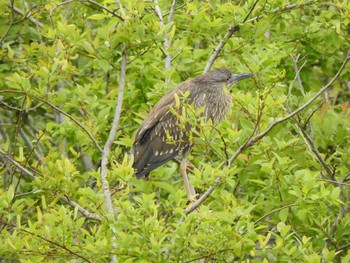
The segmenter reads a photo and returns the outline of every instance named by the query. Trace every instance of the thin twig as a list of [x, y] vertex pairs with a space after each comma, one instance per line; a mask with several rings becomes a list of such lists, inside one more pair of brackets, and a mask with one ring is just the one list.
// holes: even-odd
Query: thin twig
[[48, 101], [44, 99], [37, 96], [33, 95], [21, 90], [0, 90], [0, 93], [12, 93], [25, 94], [23, 95], [29, 96], [44, 103], [48, 105], [55, 110], [61, 113], [70, 119], [75, 123], [88, 135], [95, 145], [100, 152], [102, 152], [102, 150], [98, 143], [91, 133], [82, 125], [79, 121], [69, 114], [65, 112]]
[[[80, 213], [85, 217], [89, 219], [93, 219], [99, 221], [101, 221], [100, 217], [97, 215], [90, 212], [79, 205], [75, 202], [70, 200], [66, 197], [61, 197], [60, 200], [61, 200], [75, 208], [77, 208]], [[24, 167], [12, 158], [5, 153], [2, 149], [0, 149], [0, 153], [5, 159], [16, 167], [25, 174], [35, 180], [36, 180], [39, 178], [36, 176], [30, 171]]]
[[37, 234], [31, 232], [25, 229], [19, 227], [15, 229], [17, 229], [31, 235], [47, 242], [55, 246], [64, 250], [78, 258], [79, 258], [87, 262], [92, 262], [90, 263], [94, 262], [81, 255], [69, 249], [69, 248], [54, 241], [46, 238]]
[[11, 4], [8, 5], [8, 6], [11, 10], [11, 15], [10, 22], [5, 31], [3, 35], [0, 39], [0, 46], [1, 46], [5, 38], [8, 34], [10, 30], [14, 24], [14, 0], [11, 0]]
[[210, 71], [211, 68], [219, 53], [226, 43], [226, 39], [228, 39], [236, 32], [241, 28], [237, 25], [238, 26], [230, 26], [227, 32], [224, 37], [219, 43], [218, 45], [214, 50], [210, 58], [209, 59], [207, 64], [204, 70], [204, 72], [206, 72]]
[[[228, 30], [223, 39], [222, 39], [214, 50], [208, 61], [208, 62], [204, 70], [204, 72], [208, 72], [217, 58], [219, 53], [226, 43], [226, 39], [229, 39], [235, 32], [239, 31], [240, 27], [239, 25], [232, 26], [232, 24], [228, 29]], [[270, 14], [276, 14], [280, 12], [291, 10], [299, 7], [308, 5], [313, 3], [316, 1], [310, 1], [306, 3], [301, 5], [295, 4], [288, 5], [283, 8], [284, 9], [277, 8], [271, 11]], [[257, 1], [256, 1], [242, 22], [241, 25], [245, 23], [250, 23], [259, 20], [265, 16], [261, 15], [255, 17], [248, 20], [247, 19], [256, 5]]]
[[[4, 124], [1, 114], [0, 117], [0, 133], [2, 137], [1, 139], [5, 142], [10, 140], [10, 138], [5, 128], [4, 129]], [[8, 152], [11, 152], [10, 143], [8, 146]]]
[[[260, 140], [265, 136], [276, 126], [288, 120], [309, 106], [326, 90], [334, 83], [339, 76], [350, 59], [350, 52], [349, 52], [343, 62], [341, 66], [335, 76], [310, 99], [305, 103], [297, 109], [292, 112], [286, 116], [275, 120], [276, 121], [272, 122], [268, 128], [259, 134], [248, 140], [242, 145], [236, 151], [229, 160], [227, 167], [230, 167], [233, 161], [246, 149], [253, 145]], [[222, 179], [221, 177], [217, 177], [215, 181], [215, 185], [211, 186], [202, 194], [198, 200], [185, 209], [185, 214], [187, 215], [193, 211], [203, 203], [210, 195], [215, 189]]]
[[7, 5], [8, 7], [14, 9], [12, 10], [19, 14], [23, 16], [29, 20], [31, 22], [37, 26], [41, 28], [45, 25], [36, 19], [32, 17], [27, 15], [28, 14], [24, 15], [24, 12], [18, 8], [14, 6], [8, 5]]
[[22, 138], [26, 144], [29, 150], [34, 153], [34, 154], [38, 161], [41, 161], [42, 160], [42, 156], [35, 148], [31, 142], [27, 135], [24, 131], [23, 128], [20, 128], [20, 131], [19, 131]]
[[291, 203], [293, 204], [288, 204], [283, 206], [270, 211], [270, 212], [267, 213], [262, 216], [255, 221], [254, 224], [256, 224], [262, 220], [270, 215], [280, 211], [286, 208], [289, 208], [297, 205], [297, 203]]
[[303, 85], [301, 80], [300, 73], [303, 67], [306, 65], [307, 61], [306, 59], [303, 64], [302, 64], [299, 69], [297, 62], [298, 64], [299, 60], [300, 54], [298, 54], [296, 58], [292, 58], [293, 62], [294, 69], [296, 73], [296, 77], [295, 78], [297, 79], [299, 87], [301, 91], [302, 95], [305, 95], [305, 93]]
[[[322, 157], [318, 150], [312, 137], [312, 128], [310, 122], [310, 118], [308, 118], [307, 122], [303, 127], [296, 117], [293, 118], [306, 142], [312, 151], [315, 155], [320, 164], [321, 164], [329, 176], [334, 182], [335, 180], [334, 174], [332, 171], [325, 161]], [[301, 80], [300, 75], [301, 70], [305, 64], [306, 60], [300, 68], [298, 66], [298, 60], [300, 56], [300, 54], [298, 54], [296, 58], [292, 58], [294, 70], [295, 72], [295, 76], [294, 80], [297, 80], [298, 82], [299, 87], [302, 94], [305, 95], [304, 90], [303, 84]], [[310, 131], [310, 135], [306, 133], [305, 128], [304, 128], [308, 123], [308, 126]], [[288, 111], [289, 107], [287, 102]], [[291, 92], [290, 88], [290, 93], [288, 94], [289, 96]]]
[[344, 250], [346, 250], [350, 247], [350, 243], [348, 244], [347, 244], [341, 247], [336, 249], [336, 252], [340, 252]]
[[248, 19], [251, 14], [255, 8], [257, 4], [260, 0], [256, 0], [250, 9], [248, 13], [244, 19], [242, 23], [245, 23]]
[[7, 161], [11, 163], [21, 171], [25, 174], [29, 176], [33, 179], [38, 179], [34, 174], [25, 168], [16, 161], [9, 156], [1, 149], [0, 148], [0, 153]]
[[[194, 1], [192, 0], [188, 1], [185, 1], [183, 4], [179, 5], [175, 8], [174, 7], [174, 11], [178, 10], [184, 7], [184, 5], [185, 7], [187, 3], [190, 3]], [[163, 17], [165, 17], [171, 14], [170, 13], [171, 9], [170, 11], [163, 14]]]
[[54, 10], [58, 8], [60, 6], [72, 3], [73, 2], [89, 3], [90, 4], [99, 8], [116, 17], [122, 21], [124, 22], [125, 20], [122, 16], [118, 14], [114, 11], [113, 11], [106, 7], [101, 4], [98, 3], [92, 0], [68, 0], [57, 4], [55, 4], [57, 5], [50, 10], [50, 14], [49, 16], [51, 17]]
[[[282, 13], [283, 12], [291, 10], [297, 8], [312, 4], [313, 3], [318, 1], [316, 1], [312, 0], [302, 4], [292, 4], [288, 5], [283, 8], [278, 7], [278, 8], [273, 9], [270, 13], [271, 14], [276, 14], [280, 12]], [[264, 15], [260, 15], [255, 17], [254, 17], [246, 21], [248, 24], [248, 22], [252, 22], [257, 21], [264, 17]]]

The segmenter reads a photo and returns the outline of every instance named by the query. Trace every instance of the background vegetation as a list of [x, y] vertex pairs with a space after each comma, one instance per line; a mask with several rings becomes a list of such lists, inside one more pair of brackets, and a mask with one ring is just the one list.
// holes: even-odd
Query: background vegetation
[[[341, 0], [327, 1], [285, 0], [205, 1], [74, 0], [57, 1], [4, 0], [0, 2], [0, 174], [0, 257], [2, 262], [306, 262], [350, 262], [350, 216], [349, 212], [350, 148], [350, 67], [344, 63], [349, 59], [350, 41], [350, 2]], [[194, 204], [188, 202], [176, 165], [173, 161], [153, 171], [149, 181], [134, 179], [128, 154], [133, 141], [133, 134], [149, 110], [170, 88], [213, 67], [226, 67], [237, 73], [255, 73], [254, 79], [242, 82], [232, 90], [233, 106], [225, 121], [216, 127], [204, 126], [190, 157], [194, 170], [191, 178], [201, 200]]]

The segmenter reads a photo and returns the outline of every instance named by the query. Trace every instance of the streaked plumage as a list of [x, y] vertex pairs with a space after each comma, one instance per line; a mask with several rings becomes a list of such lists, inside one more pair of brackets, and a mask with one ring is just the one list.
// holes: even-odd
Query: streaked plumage
[[177, 111], [181, 111], [181, 105], [176, 105], [175, 93], [180, 99], [189, 90], [189, 95], [186, 103], [193, 104], [196, 110], [204, 106], [204, 110], [202, 113], [206, 120], [212, 119], [213, 123], [217, 123], [225, 116], [231, 105], [231, 97], [224, 88], [230, 89], [235, 83], [244, 78], [252, 76], [252, 74], [231, 74], [230, 70], [226, 69], [217, 69], [212, 71], [202, 74], [193, 79], [185, 81], [172, 90], [159, 100], [139, 128], [132, 149], [132, 153], [134, 156], [134, 162], [133, 166], [137, 178], [144, 176], [148, 176], [149, 172], [177, 156], [186, 152], [190, 149], [191, 144], [188, 140], [188, 132], [191, 127], [182, 125], [179, 118], [169, 109], [172, 108]]

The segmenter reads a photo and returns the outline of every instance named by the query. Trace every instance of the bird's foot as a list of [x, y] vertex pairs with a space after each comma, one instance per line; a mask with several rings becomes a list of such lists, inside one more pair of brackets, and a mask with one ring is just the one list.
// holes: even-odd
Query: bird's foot
[[192, 194], [189, 198], [188, 196], [189, 201], [188, 199], [188, 204], [190, 204], [194, 203], [198, 200], [199, 194], [197, 193], [193, 195]]

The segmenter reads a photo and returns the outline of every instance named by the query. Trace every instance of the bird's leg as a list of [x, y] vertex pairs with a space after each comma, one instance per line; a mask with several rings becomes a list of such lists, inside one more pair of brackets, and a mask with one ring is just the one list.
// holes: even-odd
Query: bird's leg
[[180, 166], [180, 172], [184, 182], [185, 186], [185, 188], [188, 198], [191, 202], [194, 201], [196, 193], [194, 187], [190, 185], [189, 180], [186, 169], [187, 169], [187, 158], [183, 157]]

